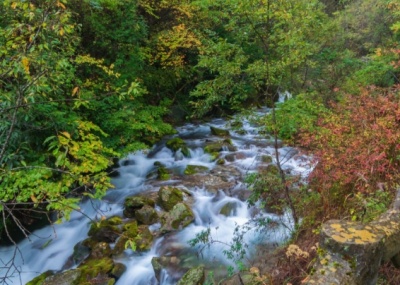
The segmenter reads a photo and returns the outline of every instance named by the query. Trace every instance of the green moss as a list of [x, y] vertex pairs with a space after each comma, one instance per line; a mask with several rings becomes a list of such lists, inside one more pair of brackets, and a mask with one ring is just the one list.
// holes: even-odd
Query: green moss
[[211, 126], [210, 125], [211, 132], [213, 135], [220, 136], [230, 136], [230, 134], [228, 130], [226, 130], [218, 128]]
[[80, 284], [78, 285], [90, 283], [91, 279], [95, 278], [99, 276], [108, 276], [108, 275], [112, 270], [114, 266], [114, 262], [111, 258], [105, 257], [107, 258], [97, 259], [91, 259], [87, 261], [86, 261], [77, 268], [81, 270], [82, 273], [81, 276], [75, 284]]
[[168, 180], [170, 179], [170, 175], [168, 171], [165, 167], [161, 166], [160, 166], [157, 171], [158, 175], [158, 179], [163, 180], [163, 181]]
[[48, 277], [54, 274], [53, 273], [53, 272], [49, 270], [41, 274], [30, 281], [25, 285], [42, 285], [44, 280]]
[[200, 172], [208, 171], [209, 170], [208, 168], [204, 166], [194, 165], [187, 165], [186, 169], [184, 170], [184, 174], [186, 175], [190, 175]]
[[190, 156], [190, 152], [184, 140], [178, 137], [171, 139], [170, 140], [166, 142], [166, 146], [170, 149], [175, 152], [181, 149], [182, 154], [186, 157], [188, 157]]
[[171, 210], [174, 206], [175, 205], [180, 202], [183, 201], [183, 195], [182, 191], [177, 188], [173, 187], [169, 187], [168, 186], [164, 187], [161, 187], [158, 193], [159, 200], [162, 207], [167, 211]]

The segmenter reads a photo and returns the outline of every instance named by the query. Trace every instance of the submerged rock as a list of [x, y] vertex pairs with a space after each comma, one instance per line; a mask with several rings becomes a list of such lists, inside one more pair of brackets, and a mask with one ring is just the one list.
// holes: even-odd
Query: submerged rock
[[170, 211], [176, 204], [183, 201], [183, 194], [181, 190], [175, 187], [164, 186], [160, 188], [158, 192], [159, 202], [162, 208], [166, 210], [166, 211]]
[[203, 285], [205, 280], [205, 275], [204, 266], [202, 265], [191, 269], [183, 275], [183, 276], [179, 281], [177, 284], [178, 285]]

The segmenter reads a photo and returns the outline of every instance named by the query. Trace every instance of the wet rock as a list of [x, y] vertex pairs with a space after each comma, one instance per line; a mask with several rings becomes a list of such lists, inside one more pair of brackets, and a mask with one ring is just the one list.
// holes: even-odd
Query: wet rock
[[80, 276], [76, 283], [77, 284], [104, 284], [108, 285], [113, 283], [114, 285], [115, 279], [110, 277], [109, 275], [114, 267], [114, 263], [112, 259], [108, 257], [100, 259], [90, 259], [83, 262], [78, 268], [81, 272]]
[[190, 157], [190, 152], [184, 140], [178, 137], [171, 139], [166, 142], [166, 146], [173, 151], [176, 152], [179, 150], [180, 150], [182, 154], [186, 157]]
[[36, 284], [47, 285], [70, 285], [77, 284], [77, 279], [78, 281], [81, 276], [81, 271], [77, 269], [73, 269], [66, 271], [47, 277], [42, 283], [38, 283]]
[[124, 216], [131, 218], [135, 217], [135, 211], [140, 209], [144, 206], [147, 205], [151, 207], [155, 207], [155, 201], [147, 197], [141, 196], [132, 196], [134, 197], [129, 197], [125, 199], [124, 206]]
[[160, 188], [158, 192], [159, 202], [162, 208], [166, 210], [167, 211], [171, 210], [176, 204], [183, 201], [183, 194], [181, 190], [174, 187], [164, 186]]
[[162, 166], [157, 169], [157, 178], [164, 181], [167, 180], [169, 180], [171, 176], [167, 168], [166, 168]]
[[178, 285], [200, 285], [204, 284], [205, 278], [204, 270], [204, 266], [199, 266], [191, 269], [186, 273], [183, 276], [179, 281], [177, 284]]
[[146, 205], [140, 209], [136, 211], [135, 212], [135, 216], [138, 222], [142, 224], [149, 225], [153, 224], [157, 222], [159, 217], [155, 209], [150, 206]]
[[180, 262], [179, 258], [175, 256], [163, 256], [159, 257], [153, 257], [151, 261], [152, 266], [155, 274], [156, 279], [160, 282], [160, 277], [162, 269], [163, 270], [167, 270], [170, 268], [177, 267]]
[[252, 274], [245, 272], [246, 273], [243, 272], [236, 274], [229, 278], [222, 281], [221, 282], [220, 284], [223, 285], [234, 285], [253, 284], [257, 284], [259, 283]]
[[203, 166], [199, 165], [187, 165], [187, 166], [184, 171], [185, 176], [186, 175], [191, 175], [200, 172], [205, 172], [209, 170], [208, 167]]
[[54, 275], [54, 272], [50, 270], [41, 274], [33, 279], [27, 283], [25, 284], [28, 285], [42, 285], [44, 280], [48, 277]]
[[177, 203], [170, 212], [166, 213], [162, 218], [163, 227], [162, 227], [160, 231], [164, 233], [167, 232], [184, 228], [194, 221], [194, 215], [192, 211], [189, 206], [184, 203]]
[[218, 153], [222, 151], [237, 151], [237, 148], [233, 145], [231, 140], [229, 139], [225, 139], [225, 140], [214, 142], [210, 142], [204, 147], [204, 151], [209, 154]]
[[230, 216], [235, 213], [237, 206], [238, 205], [234, 202], [228, 202], [222, 207], [219, 213], [220, 214], [226, 216]]
[[139, 226], [138, 233], [138, 235], [136, 239], [137, 250], [143, 251], [150, 250], [151, 247], [154, 239], [153, 235], [150, 231], [148, 227], [143, 225], [144, 226]]
[[109, 219], [101, 221], [100, 223], [93, 223], [91, 226], [88, 234], [93, 240], [101, 242], [114, 242], [118, 237], [121, 233], [119, 226], [122, 222], [122, 219], [119, 217], [113, 217]]
[[228, 130], [222, 129], [216, 127], [210, 126], [211, 134], [218, 136], [230, 136], [230, 134]]
[[267, 155], [262, 155], [261, 157], [261, 161], [264, 163], [272, 163], [272, 161], [273, 161], [271, 156]]
[[93, 247], [89, 256], [89, 258], [94, 259], [100, 259], [106, 257], [110, 257], [112, 252], [109, 244], [105, 242], [99, 242]]
[[149, 229], [146, 225], [136, 226], [136, 228], [132, 222], [131, 230], [124, 232], [121, 236], [117, 241], [115, 245], [112, 253], [117, 256], [124, 252], [128, 245], [127, 243], [130, 239], [134, 243], [136, 251], [145, 251], [150, 249], [152, 245], [154, 237], [153, 236]]
[[121, 263], [115, 263], [114, 267], [113, 268], [110, 273], [111, 275], [117, 279], [119, 279], [123, 274], [126, 270], [127, 269], [125, 265]]

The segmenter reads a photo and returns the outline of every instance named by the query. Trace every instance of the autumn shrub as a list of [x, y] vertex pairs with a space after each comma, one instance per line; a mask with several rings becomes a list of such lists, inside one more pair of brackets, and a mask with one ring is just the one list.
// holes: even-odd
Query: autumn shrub
[[325, 113], [317, 123], [318, 132], [303, 132], [301, 142], [304, 147], [311, 148], [314, 154], [317, 164], [313, 172], [310, 176], [311, 187], [320, 193], [324, 204], [330, 208], [340, 206], [352, 199], [359, 193], [365, 198], [377, 191], [390, 191], [400, 182], [400, 108], [398, 94], [398, 87], [388, 91], [373, 87], [361, 90], [358, 96], [346, 95], [341, 102], [332, 105], [332, 113]]

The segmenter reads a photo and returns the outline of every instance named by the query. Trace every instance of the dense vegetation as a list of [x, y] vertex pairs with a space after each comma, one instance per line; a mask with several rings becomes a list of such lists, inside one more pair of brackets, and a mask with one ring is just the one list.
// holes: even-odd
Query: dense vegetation
[[[302, 146], [315, 155], [318, 164], [306, 191], [294, 199], [300, 215], [305, 216], [296, 236], [311, 235], [309, 228], [317, 228], [322, 220], [329, 218], [371, 219], [386, 208], [393, 190], [400, 183], [400, 81], [400, 3], [395, 0], [275, 0], [249, 1], [195, 0], [184, 1], [132, 0], [46, 0], [25, 1], [3, 0], [0, 6], [0, 198], [0, 231], [3, 237], [10, 235], [7, 225], [15, 225], [24, 232], [31, 216], [54, 209], [62, 217], [67, 217], [82, 196], [101, 197], [110, 186], [109, 170], [114, 158], [151, 145], [164, 135], [173, 132], [172, 124], [186, 119], [229, 114], [254, 106], [272, 105], [278, 93], [286, 90], [298, 95], [279, 106], [274, 115], [263, 119], [269, 131], [277, 134], [290, 143]], [[288, 274], [300, 276], [302, 272], [289, 270]]]

